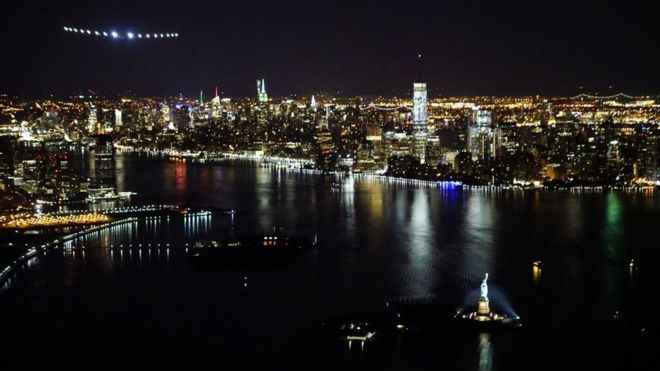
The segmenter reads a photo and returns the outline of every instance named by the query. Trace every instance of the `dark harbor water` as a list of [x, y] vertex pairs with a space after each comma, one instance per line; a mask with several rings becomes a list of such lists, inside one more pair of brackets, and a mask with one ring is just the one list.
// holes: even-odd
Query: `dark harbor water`
[[[246, 164], [209, 165], [177, 163], [120, 154], [116, 168], [119, 191], [136, 191], [132, 204], [179, 204], [235, 209], [238, 214], [151, 219], [113, 228], [31, 260], [0, 291], [0, 324], [3, 340], [0, 368], [8, 370], [41, 366], [76, 368], [128, 368], [310, 370], [314, 369], [481, 370], [653, 369], [654, 347], [658, 339], [660, 198], [649, 194], [548, 192], [511, 192], [485, 193], [398, 185], [369, 180], [341, 179], [341, 190], [332, 190], [330, 177], [285, 172]], [[523, 328], [491, 333], [438, 328], [431, 332], [374, 338], [372, 342], [347, 344], [323, 333], [321, 323], [329, 319], [357, 316], [391, 302], [433, 302], [442, 317], [460, 308], [471, 309], [480, 280], [488, 271], [493, 309], [523, 318]], [[197, 240], [260, 232], [284, 225], [290, 234], [313, 239], [316, 234], [321, 245], [286, 259], [199, 265], [186, 258], [185, 244]], [[544, 261], [541, 270], [533, 269], [534, 260]]]

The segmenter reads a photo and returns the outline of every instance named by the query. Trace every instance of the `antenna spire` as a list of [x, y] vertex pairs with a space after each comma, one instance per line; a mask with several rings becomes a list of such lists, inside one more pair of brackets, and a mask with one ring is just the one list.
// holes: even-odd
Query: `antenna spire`
[[417, 56], [418, 62], [418, 70], [417, 75], [416, 82], [422, 82], [422, 60], [423, 56], [421, 52], [419, 52]]

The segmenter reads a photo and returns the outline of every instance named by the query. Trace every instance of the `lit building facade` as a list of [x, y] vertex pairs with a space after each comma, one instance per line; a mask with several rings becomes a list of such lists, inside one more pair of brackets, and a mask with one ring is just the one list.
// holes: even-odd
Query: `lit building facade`
[[111, 135], [106, 134], [96, 135], [95, 150], [95, 187], [99, 189], [114, 189], [115, 185], [115, 175], [114, 152], [113, 140]]
[[88, 120], [87, 118], [88, 124], [88, 132], [93, 133], [95, 133], [99, 131], [99, 129], [97, 125], [98, 122], [97, 117], [97, 112], [96, 107], [92, 106], [89, 111]]
[[118, 109], [115, 109], [114, 112], [115, 123], [115, 127], [121, 127], [123, 124], [122, 115], [122, 111]]
[[413, 139], [412, 144], [412, 156], [419, 158], [420, 164], [424, 164], [426, 161], [426, 143], [428, 135], [428, 111], [427, 90], [427, 86], [422, 77], [422, 55], [421, 52], [418, 56], [418, 72], [416, 80], [413, 85], [413, 116], [412, 135]]
[[420, 158], [420, 163], [424, 164], [426, 161], [426, 142], [428, 134], [428, 118], [427, 95], [427, 88], [426, 83], [420, 82], [415, 82], [413, 86], [413, 156]]
[[471, 117], [468, 123], [466, 141], [467, 151], [471, 154], [473, 159], [481, 158], [482, 159], [494, 156], [497, 148], [497, 135], [495, 135], [492, 125], [492, 112], [475, 107], [473, 108]]
[[257, 80], [257, 84], [258, 100], [259, 102], [264, 103], [268, 101], [268, 96], [266, 92], [265, 85], [265, 80], [263, 79], [259, 79], [261, 80]]

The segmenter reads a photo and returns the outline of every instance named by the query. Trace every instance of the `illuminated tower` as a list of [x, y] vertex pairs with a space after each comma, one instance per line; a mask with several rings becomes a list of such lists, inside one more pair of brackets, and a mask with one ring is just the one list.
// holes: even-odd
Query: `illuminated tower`
[[257, 84], [258, 98], [259, 102], [267, 102], [268, 100], [268, 96], [266, 92], [265, 85], [265, 80], [263, 79], [259, 79], [261, 80], [257, 80]]
[[428, 134], [428, 119], [427, 96], [427, 87], [425, 82], [422, 82], [421, 69], [422, 53], [418, 54], [418, 75], [413, 87], [413, 155], [419, 158], [420, 163], [424, 164], [426, 159], [426, 142]]
[[660, 181], [660, 163], [658, 160], [658, 155], [660, 152], [660, 139], [657, 134], [653, 133], [648, 136], [645, 147], [646, 151], [645, 162], [646, 176], [649, 180]]
[[88, 131], [91, 133], [97, 133], [99, 130], [98, 126], [97, 113], [95, 106], [91, 106], [88, 117]]
[[118, 109], [116, 109], [114, 110], [115, 122], [115, 126], [118, 127], [122, 126], [123, 125], [122, 116], [122, 111]]
[[473, 159], [482, 159], [494, 156], [497, 148], [497, 136], [492, 127], [492, 112], [486, 110], [482, 110], [475, 106], [472, 110], [471, 117], [468, 123], [468, 130], [466, 140], [467, 151], [470, 152]]
[[329, 130], [329, 126], [330, 108], [326, 106], [325, 109], [325, 113], [320, 117], [319, 122], [317, 128], [320, 131], [327, 130], [325, 131]]
[[5, 176], [9, 177], [14, 175], [14, 163], [16, 160], [18, 152], [17, 153], [18, 142], [17, 138], [7, 135], [0, 135], [0, 178]]
[[95, 136], [96, 139], [95, 144], [95, 177], [94, 182], [97, 189], [105, 189], [114, 188], [115, 184], [114, 146], [112, 136], [108, 134], [100, 134]]
[[191, 108], [185, 105], [176, 105], [174, 111], [174, 120], [172, 120], [176, 125], [177, 130], [181, 131], [182, 130], [186, 130], [191, 128], [191, 112], [192, 112]]
[[169, 106], [165, 103], [163, 103], [161, 107], [161, 114], [160, 119], [161, 123], [163, 126], [167, 126], [171, 122], [170, 117], [170, 110]]
[[211, 115], [213, 118], [217, 118], [221, 116], [220, 98], [218, 94], [218, 89], [216, 86], [215, 91], [215, 95], [213, 99], [211, 101]]

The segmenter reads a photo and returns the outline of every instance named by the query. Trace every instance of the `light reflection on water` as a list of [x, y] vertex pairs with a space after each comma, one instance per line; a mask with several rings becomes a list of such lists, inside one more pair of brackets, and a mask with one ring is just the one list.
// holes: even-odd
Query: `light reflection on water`
[[431, 219], [428, 194], [418, 189], [414, 194], [411, 209], [411, 215], [406, 230], [410, 231], [407, 246], [409, 246], [409, 269], [407, 274], [411, 277], [414, 283], [408, 290], [412, 296], [423, 297], [431, 293], [434, 284], [434, 280], [432, 267], [437, 250], [433, 248], [433, 230], [431, 224]]
[[489, 333], [479, 333], [478, 354], [478, 371], [489, 371], [493, 370], [493, 351]]
[[[235, 313], [250, 312], [250, 320], [266, 326], [270, 317], [277, 331], [283, 331], [279, 324], [298, 326], [300, 316], [306, 316], [308, 324], [332, 314], [367, 308], [395, 297], [423, 297], [434, 293], [445, 305], [455, 308], [476, 288], [485, 271], [492, 274], [494, 304], [500, 290], [503, 303], [515, 303], [510, 312], [520, 314], [525, 324], [535, 324], [539, 333], [552, 334], [563, 322], [587, 313], [594, 318], [607, 319], [630, 298], [633, 308], [621, 311], [628, 316], [637, 304], [657, 297], [657, 290], [640, 290], [648, 284], [642, 272], [654, 263], [654, 243], [660, 236], [652, 221], [660, 218], [657, 199], [645, 198], [643, 202], [628, 202], [629, 196], [617, 194], [585, 197], [555, 193], [476, 193], [394, 185], [343, 176], [341, 191], [330, 189], [330, 178], [254, 167], [227, 167], [149, 162], [125, 163], [124, 190], [136, 191], [135, 203], [178, 202], [202, 207], [209, 206], [238, 210], [237, 215], [208, 218], [159, 218], [116, 227], [80, 241], [63, 262], [54, 254], [40, 258], [34, 266], [11, 281], [13, 287], [36, 292], [35, 297], [47, 295], [40, 285], [53, 292], [72, 293], [79, 284], [89, 291], [101, 293], [116, 284], [125, 289], [135, 286], [150, 300], [164, 300], [176, 306], [177, 297], [185, 297], [186, 306], [176, 309], [194, 318], [205, 316], [215, 327], [214, 316], [217, 311], [237, 321]], [[275, 225], [284, 225], [290, 233], [310, 239], [318, 232], [321, 247], [288, 264], [250, 271], [250, 290], [235, 291], [229, 283], [236, 281], [243, 286], [242, 277], [252, 268], [203, 270], [187, 263], [182, 244], [198, 238], [218, 239], [232, 234], [258, 233]], [[530, 339], [523, 334], [510, 344], [500, 343], [498, 337], [480, 333], [476, 350], [467, 357], [481, 370], [508, 369], [499, 355], [513, 352], [512, 347], [524, 347]], [[642, 273], [635, 270], [634, 286], [628, 263], [630, 251], [634, 251]], [[116, 293], [120, 298], [146, 308], [151, 306], [127, 293]], [[624, 216], [633, 213], [643, 215], [630, 222]], [[532, 261], [543, 260], [543, 268], [533, 268]], [[539, 357], [553, 358], [553, 353], [541, 351]], [[31, 306], [27, 313], [44, 315]], [[470, 353], [476, 349], [471, 337]], [[58, 286], [63, 281], [66, 291]]]
[[464, 242], [461, 254], [463, 259], [459, 265], [466, 289], [468, 284], [481, 277], [485, 273], [493, 271], [491, 263], [493, 252], [493, 235], [495, 231], [496, 216], [493, 213], [492, 205], [489, 204], [490, 197], [482, 195], [475, 195], [467, 201], [464, 223], [462, 230]]

